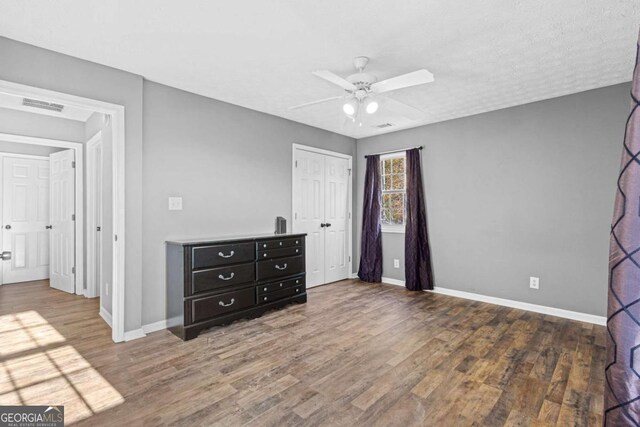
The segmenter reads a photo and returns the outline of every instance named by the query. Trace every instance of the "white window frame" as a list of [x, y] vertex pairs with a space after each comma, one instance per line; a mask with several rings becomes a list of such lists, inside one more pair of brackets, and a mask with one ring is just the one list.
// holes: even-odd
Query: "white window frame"
[[[393, 159], [398, 158], [405, 158], [405, 187], [404, 191], [406, 200], [406, 152], [399, 152], [382, 155], [380, 157], [380, 163], [381, 191], [384, 195], [383, 182], [384, 169], [383, 165], [385, 160]], [[381, 231], [384, 233], [405, 233], [405, 224], [399, 225], [393, 225], [385, 224], [381, 222]], [[406, 224], [406, 202], [405, 205], [405, 211], [403, 216]], [[382, 207], [381, 209], [381, 217], [382, 215]]]

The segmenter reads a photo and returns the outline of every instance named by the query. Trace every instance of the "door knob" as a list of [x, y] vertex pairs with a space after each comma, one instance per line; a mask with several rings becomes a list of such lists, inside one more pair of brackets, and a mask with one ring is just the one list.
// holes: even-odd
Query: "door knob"
[[322, 228], [323, 228], [327, 225], [325, 223], [321, 223], [320, 226]]
[[44, 227], [47, 229], [52, 229], [52, 225], [48, 225]]
[[5, 251], [0, 253], [0, 259], [3, 260], [11, 260], [11, 255], [13, 254], [9, 251]]
[[330, 223], [326, 223], [325, 225], [326, 227], [330, 227], [332, 225]]
[[7, 225], [6, 224], [5, 229], [10, 230], [12, 228], [11, 225]]

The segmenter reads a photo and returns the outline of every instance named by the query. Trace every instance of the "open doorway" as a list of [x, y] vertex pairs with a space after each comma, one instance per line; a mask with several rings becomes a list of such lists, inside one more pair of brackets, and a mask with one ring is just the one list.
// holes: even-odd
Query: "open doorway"
[[112, 329], [112, 339], [117, 342], [124, 340], [124, 203], [123, 154], [124, 134], [122, 107], [0, 81], [0, 225], [0, 245], [2, 256], [0, 267], [0, 285], [39, 282], [48, 284], [51, 289], [100, 299], [100, 315]]

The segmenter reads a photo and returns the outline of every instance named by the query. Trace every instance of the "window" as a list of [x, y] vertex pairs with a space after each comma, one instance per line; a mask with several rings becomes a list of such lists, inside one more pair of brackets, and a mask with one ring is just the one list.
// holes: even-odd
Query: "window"
[[381, 223], [384, 232], [404, 232], [405, 219], [406, 191], [405, 154], [401, 153], [381, 157], [382, 197]]

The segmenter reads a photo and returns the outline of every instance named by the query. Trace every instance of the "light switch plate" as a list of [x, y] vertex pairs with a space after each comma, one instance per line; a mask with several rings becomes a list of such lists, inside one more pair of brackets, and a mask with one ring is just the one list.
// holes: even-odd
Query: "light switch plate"
[[181, 210], [183, 209], [182, 204], [182, 197], [169, 197], [168, 200], [168, 206], [169, 210]]

